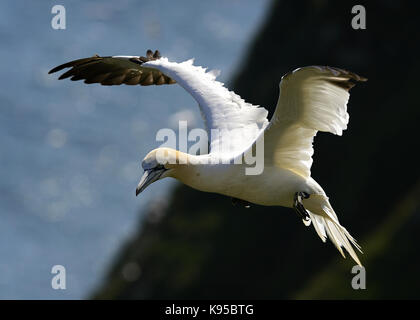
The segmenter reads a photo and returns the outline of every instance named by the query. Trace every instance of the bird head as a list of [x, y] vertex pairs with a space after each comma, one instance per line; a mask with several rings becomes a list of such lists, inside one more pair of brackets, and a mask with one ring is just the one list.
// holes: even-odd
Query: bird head
[[136, 196], [146, 189], [149, 185], [158, 180], [162, 179], [166, 177], [176, 177], [177, 172], [181, 166], [183, 164], [187, 165], [187, 154], [181, 152], [170, 148], [159, 148], [153, 150], [146, 155], [142, 162], [142, 166], [144, 170], [144, 173], [136, 189]]

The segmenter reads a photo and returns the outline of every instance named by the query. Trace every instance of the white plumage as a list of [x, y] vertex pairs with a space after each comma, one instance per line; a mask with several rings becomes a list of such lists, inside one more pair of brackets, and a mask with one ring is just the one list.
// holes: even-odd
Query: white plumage
[[[95, 57], [72, 61], [52, 69], [49, 73], [72, 67], [60, 79], [71, 77], [71, 81], [84, 79], [86, 83], [100, 83], [104, 85], [115, 85], [124, 84], [157, 85], [179, 83], [198, 103], [210, 138], [210, 153], [205, 155], [192, 155], [168, 148], [159, 148], [150, 152], [143, 161], [144, 174], [136, 191], [137, 195], [154, 181], [167, 177], [173, 177], [194, 188], [208, 192], [215, 192], [260, 205], [294, 207], [301, 216], [306, 226], [311, 224], [324, 243], [328, 237], [344, 257], [343, 247], [359, 265], [360, 263], [353, 246], [360, 250], [355, 240], [340, 223], [323, 189], [311, 176], [313, 139], [318, 131], [329, 132], [340, 136], [347, 127], [349, 116], [347, 112], [348, 91], [354, 85], [352, 81], [367, 81], [356, 74], [337, 68], [313, 66], [296, 69], [283, 77], [280, 83], [280, 95], [273, 118], [268, 122], [266, 109], [245, 102], [241, 97], [225, 88], [222, 83], [216, 81], [217, 72], [193, 65], [193, 59], [181, 63], [171, 62], [166, 58], [161, 58], [159, 52], [148, 52], [146, 57], [131, 56]], [[241, 161], [246, 153], [256, 150], [260, 141], [264, 146], [264, 170], [261, 174], [251, 175], [244, 174], [247, 164]], [[163, 153], [169, 161], [163, 163], [158, 156]], [[213, 134], [217, 129], [220, 134]]]
[[[209, 137], [211, 137], [210, 146], [210, 152], [223, 151], [225, 157], [227, 154], [234, 156], [243, 152], [246, 148], [250, 146], [262, 129], [268, 125], [267, 117], [268, 113], [266, 109], [247, 103], [238, 95], [224, 87], [223, 83], [217, 81], [214, 72], [208, 72], [202, 67], [193, 65], [193, 60], [189, 60], [181, 63], [170, 62], [165, 57], [160, 59], [153, 60], [144, 64], [145, 67], [154, 67], [177, 82], [181, 86], [192, 95], [199, 105]], [[219, 131], [220, 135], [211, 135], [210, 129], [215, 129]]]

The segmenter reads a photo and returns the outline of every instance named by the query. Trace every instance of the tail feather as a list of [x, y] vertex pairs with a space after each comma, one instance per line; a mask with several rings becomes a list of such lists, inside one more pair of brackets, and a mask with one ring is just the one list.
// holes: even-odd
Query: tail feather
[[327, 236], [325, 228], [323, 223], [323, 219], [320, 217], [315, 215], [310, 212], [309, 213], [310, 217], [313, 222], [314, 220], [313, 225], [317, 233], [323, 242], [326, 242], [327, 238]]
[[[353, 246], [362, 253], [361, 247], [357, 243], [356, 241], [344, 227], [340, 224], [334, 211], [328, 201], [328, 197], [324, 197], [323, 205], [319, 206], [311, 205], [308, 203], [311, 210], [307, 210], [315, 230], [323, 242], [326, 242], [327, 236], [345, 259], [344, 252], [342, 248], [344, 248], [358, 265], [362, 265], [353, 247]], [[320, 203], [319, 197], [316, 202]]]

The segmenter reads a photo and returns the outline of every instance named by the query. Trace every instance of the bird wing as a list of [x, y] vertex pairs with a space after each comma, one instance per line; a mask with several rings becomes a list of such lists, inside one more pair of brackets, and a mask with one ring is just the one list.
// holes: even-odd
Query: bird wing
[[330, 132], [339, 136], [347, 127], [349, 116], [347, 112], [347, 104], [349, 97], [349, 91], [354, 85], [354, 81], [364, 81], [368, 80], [351, 72], [336, 68], [321, 66], [312, 66], [297, 69], [283, 76], [280, 85], [280, 94], [276, 109], [269, 125], [264, 132], [264, 156], [267, 163], [291, 170], [305, 177], [309, 177], [312, 163], [313, 145], [313, 139], [317, 131]]
[[141, 85], [143, 86], [152, 85], [173, 84], [177, 82], [160, 72], [160, 71], [153, 68], [148, 68], [144, 66], [145, 62], [160, 58], [160, 53], [156, 50], [154, 54], [149, 50], [145, 57], [141, 56], [111, 56], [103, 57], [96, 55], [92, 57], [75, 60], [56, 67], [49, 71], [50, 74], [66, 68], [72, 68], [60, 76], [59, 80], [69, 78], [74, 81], [81, 80], [88, 84], [95, 83], [99, 83], [102, 85], [119, 85], [123, 84], [132, 85]]
[[268, 124], [267, 116], [268, 112], [266, 109], [247, 103], [233, 92], [224, 87], [223, 83], [216, 81], [216, 73], [212, 71], [208, 72], [202, 67], [194, 66], [191, 60], [180, 63], [171, 62], [166, 58], [161, 58], [159, 52], [153, 53], [149, 50], [146, 57], [128, 56], [114, 56], [106, 57], [94, 56], [90, 58], [81, 59], [69, 62], [52, 69], [49, 73], [56, 72], [66, 68], [72, 68], [61, 75], [59, 79], [69, 78], [74, 81], [84, 79], [86, 83], [99, 83], [103, 85], [118, 85], [122, 84], [137, 85], [156, 85], [177, 83], [192, 95], [199, 105], [206, 129], [210, 138], [210, 152], [219, 153], [230, 158], [234, 155], [242, 152], [254, 142], [257, 137]]
[[240, 154], [252, 144], [268, 124], [268, 111], [264, 108], [247, 103], [238, 95], [224, 87], [223, 83], [216, 81], [217, 72], [212, 71], [206, 72], [205, 68], [193, 65], [193, 60], [189, 60], [181, 63], [170, 62], [165, 58], [147, 62], [145, 66], [150, 67], [154, 67], [173, 79], [188, 92], [189, 92], [198, 103], [205, 125], [208, 134], [210, 138], [210, 152], [214, 154], [218, 153], [224, 157], [231, 158], [236, 155]]

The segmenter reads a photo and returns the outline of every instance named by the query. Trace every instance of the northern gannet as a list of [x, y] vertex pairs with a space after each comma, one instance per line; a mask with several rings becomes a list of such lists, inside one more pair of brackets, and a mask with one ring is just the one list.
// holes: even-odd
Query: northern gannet
[[[349, 120], [347, 105], [350, 90], [356, 81], [368, 80], [354, 73], [337, 68], [322, 66], [301, 67], [281, 77], [279, 99], [271, 121], [267, 119], [268, 111], [264, 108], [247, 103], [233, 92], [224, 87], [223, 83], [216, 81], [217, 73], [192, 64], [193, 60], [177, 63], [162, 57], [158, 51], [148, 50], [146, 56], [95, 56], [68, 62], [52, 69], [49, 74], [68, 68], [72, 68], [61, 75], [59, 79], [69, 78], [74, 81], [84, 79], [85, 83], [99, 83], [103, 85], [160, 85], [177, 83], [190, 93], [198, 103], [210, 138], [210, 153], [201, 155], [188, 154], [171, 148], [158, 148], [148, 153], [142, 162], [144, 173], [136, 189], [136, 196], [153, 182], [168, 177], [176, 178], [188, 186], [202, 191], [222, 194], [244, 202], [267, 206], [281, 206], [294, 208], [306, 226], [312, 225], [323, 242], [329, 237], [344, 258], [344, 247], [357, 264], [362, 265], [352, 245], [361, 252], [361, 248], [349, 233], [340, 223], [323, 189], [311, 176], [313, 140], [318, 131], [341, 135]], [[263, 169], [260, 174], [246, 174], [245, 170], [250, 166], [242, 160], [257, 150], [260, 142], [263, 147]], [[218, 130], [219, 134], [211, 134]]]

